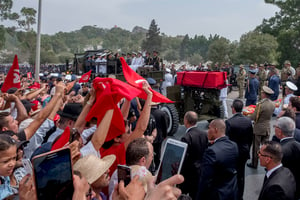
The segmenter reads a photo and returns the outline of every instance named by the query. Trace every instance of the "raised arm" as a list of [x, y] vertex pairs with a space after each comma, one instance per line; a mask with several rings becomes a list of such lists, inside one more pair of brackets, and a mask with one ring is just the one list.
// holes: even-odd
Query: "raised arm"
[[121, 108], [121, 112], [123, 116], [123, 119], [126, 120], [127, 119], [130, 108], [130, 100], [129, 102], [126, 98]]
[[43, 90], [46, 90], [46, 86], [44, 83], [41, 88], [36, 90], [36, 91], [33, 92], [26, 95], [25, 96], [26, 99], [29, 100], [30, 100], [37, 97]]
[[133, 131], [125, 142], [124, 144], [126, 149], [130, 142], [134, 140], [136, 138], [142, 137], [147, 128], [149, 120], [151, 109], [152, 98], [153, 94], [150, 90], [150, 88], [149, 84], [145, 81], [144, 83], [143, 81], [143, 88], [147, 95], [147, 98], [140, 116], [137, 122], [137, 124], [135, 130]]
[[93, 145], [96, 150], [100, 149], [105, 141], [105, 139], [107, 135], [111, 122], [113, 114], [113, 109], [107, 111], [99, 125], [96, 130], [92, 137], [91, 141]]
[[4, 94], [4, 99], [8, 102], [14, 102], [15, 104], [15, 106], [17, 110], [17, 116], [16, 120], [20, 123], [21, 122], [27, 118], [28, 118], [28, 115], [26, 110], [24, 106], [18, 97], [14, 94]]
[[93, 87], [90, 91], [89, 99], [88, 100], [83, 108], [83, 109], [76, 121], [74, 127], [75, 128], [80, 132], [78, 133], [82, 133], [82, 132], [84, 129], [86, 123], [85, 119], [87, 115], [94, 103], [96, 96], [96, 94], [94, 89]]
[[57, 103], [57, 102], [61, 100], [64, 94], [64, 92], [65, 86], [63, 82], [59, 82], [56, 86], [54, 95], [50, 101], [46, 106], [46, 107], [41, 110], [37, 117], [28, 127], [24, 129], [26, 135], [26, 139], [28, 140], [34, 135], [37, 130], [50, 114], [54, 109]]

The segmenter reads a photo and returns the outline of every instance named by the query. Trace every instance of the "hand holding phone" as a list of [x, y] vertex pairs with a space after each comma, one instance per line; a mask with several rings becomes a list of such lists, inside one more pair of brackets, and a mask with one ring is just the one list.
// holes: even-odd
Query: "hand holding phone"
[[70, 149], [68, 148], [63, 148], [55, 151], [47, 152], [47, 153], [36, 156], [32, 159], [33, 170], [34, 172], [35, 184], [37, 192], [37, 198], [45, 200], [54, 200], [52, 199], [61, 200], [71, 200], [73, 195], [74, 190], [73, 183], [73, 178]]
[[127, 166], [123, 165], [118, 165], [118, 183], [122, 180], [124, 181], [124, 185], [125, 187], [130, 183], [131, 179], [131, 168]]
[[162, 155], [160, 164], [157, 175], [156, 184], [160, 183], [160, 182], [169, 178], [176, 174], [179, 174], [185, 157], [185, 155], [187, 148], [187, 144], [183, 142], [173, 139], [168, 138], [166, 142], [163, 153]]

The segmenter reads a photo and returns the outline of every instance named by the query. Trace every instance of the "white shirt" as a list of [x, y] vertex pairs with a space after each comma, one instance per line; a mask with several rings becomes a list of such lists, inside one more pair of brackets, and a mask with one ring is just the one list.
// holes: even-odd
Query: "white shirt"
[[266, 173], [267, 178], [269, 178], [274, 171], [283, 166], [281, 165], [283, 164], [280, 164], [270, 170]]

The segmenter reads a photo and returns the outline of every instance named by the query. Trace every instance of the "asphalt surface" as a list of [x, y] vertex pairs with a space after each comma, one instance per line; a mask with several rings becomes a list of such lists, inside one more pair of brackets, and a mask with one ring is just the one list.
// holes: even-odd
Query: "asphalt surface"
[[[258, 167], [257, 169], [253, 169], [246, 166], [245, 169], [245, 183], [244, 196], [244, 200], [253, 200], [257, 199], [261, 189], [265, 173], [265, 171], [263, 167], [261, 167], [258, 163]], [[228, 94], [227, 100], [227, 104], [229, 119], [232, 115], [231, 108], [231, 105], [234, 99], [238, 97], [238, 91], [234, 90]], [[185, 132], [186, 128], [182, 125], [180, 125], [175, 135], [173, 136], [177, 139], [180, 139]], [[208, 128], [208, 122], [206, 121], [200, 121], [199, 123], [198, 121], [198, 126], [202, 129], [207, 130]], [[275, 117], [272, 117], [271, 124], [271, 133], [270, 140], [274, 134], [274, 130], [273, 125], [275, 123], [276, 119]], [[250, 162], [250, 159], [247, 161]], [[245, 98], [244, 101], [245, 103]]]

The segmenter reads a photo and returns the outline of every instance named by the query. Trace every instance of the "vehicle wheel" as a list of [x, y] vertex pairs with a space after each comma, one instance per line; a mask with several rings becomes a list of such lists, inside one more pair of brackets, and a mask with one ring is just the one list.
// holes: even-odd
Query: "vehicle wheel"
[[171, 104], [163, 104], [159, 109], [167, 114], [168, 117], [167, 122], [168, 123], [167, 132], [168, 136], [173, 136], [176, 132], [178, 128], [179, 124], [179, 118], [178, 113], [176, 109], [175, 105]]

